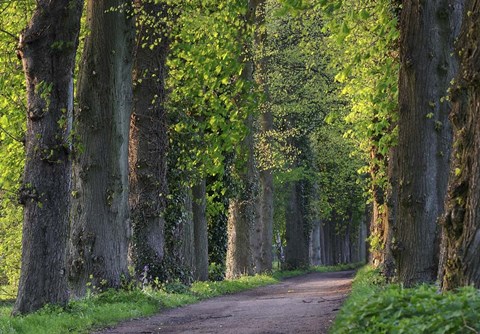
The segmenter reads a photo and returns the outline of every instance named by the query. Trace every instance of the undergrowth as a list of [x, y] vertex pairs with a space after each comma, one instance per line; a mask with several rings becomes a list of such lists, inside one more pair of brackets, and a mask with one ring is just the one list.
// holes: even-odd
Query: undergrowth
[[245, 276], [235, 280], [196, 282], [189, 287], [177, 282], [164, 284], [161, 289], [155, 289], [147, 285], [142, 288], [134, 288], [129, 291], [109, 291], [80, 300], [70, 302], [67, 308], [63, 309], [58, 307], [48, 306], [39, 311], [29, 315], [20, 317], [10, 317], [12, 302], [0, 302], [0, 334], [26, 334], [87, 333], [93, 329], [112, 325], [122, 320], [151, 315], [161, 310], [194, 303], [200, 300], [226, 294], [238, 292], [258, 287], [277, 283], [282, 279], [300, 275], [313, 271], [335, 271], [349, 269], [353, 267], [350, 265], [329, 267], [315, 267], [308, 270], [302, 270], [278, 272], [268, 275]]
[[338, 315], [330, 332], [334, 334], [373, 333], [387, 333], [391, 334], [410, 333], [414, 334], [423, 333], [428, 334], [459, 333], [480, 333], [480, 291], [470, 287], [462, 288], [454, 292], [440, 293], [435, 285], [422, 285], [412, 288], [405, 288], [397, 284], [386, 284], [379, 272], [369, 267], [363, 267], [357, 274], [352, 287], [352, 292]]

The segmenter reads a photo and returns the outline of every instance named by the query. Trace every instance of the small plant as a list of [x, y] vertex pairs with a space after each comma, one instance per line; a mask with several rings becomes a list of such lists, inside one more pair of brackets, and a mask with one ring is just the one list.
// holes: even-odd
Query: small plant
[[472, 287], [465, 287], [455, 292], [439, 293], [437, 287], [433, 285], [422, 285], [412, 288], [405, 288], [397, 284], [386, 284], [384, 279], [378, 271], [366, 266], [357, 275], [354, 281], [352, 292], [338, 316], [330, 333], [340, 334], [345, 333], [351, 334], [358, 333], [423, 333], [428, 334], [439, 333], [478, 333], [480, 329], [480, 292]]
[[220, 264], [214, 263], [210, 263], [209, 266], [208, 273], [210, 282], [211, 281], [223, 281], [225, 278], [225, 266]]

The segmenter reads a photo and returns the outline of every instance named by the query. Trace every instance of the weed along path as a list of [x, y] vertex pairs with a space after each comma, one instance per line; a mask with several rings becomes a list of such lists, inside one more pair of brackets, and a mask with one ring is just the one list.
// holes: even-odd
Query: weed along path
[[126, 321], [116, 327], [97, 332], [97, 334], [154, 333], [224, 333], [231, 334], [254, 333], [294, 333], [298, 334], [309, 333], [326, 333], [342, 303], [349, 292], [354, 271], [345, 271], [328, 273], [313, 273], [285, 280], [278, 284], [254, 289], [240, 293], [218, 297], [184, 307], [168, 310], [152, 317]]

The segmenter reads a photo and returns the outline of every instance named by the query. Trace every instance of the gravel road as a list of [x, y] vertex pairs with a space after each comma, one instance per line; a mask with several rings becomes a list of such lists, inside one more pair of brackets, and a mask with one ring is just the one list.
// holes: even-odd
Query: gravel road
[[195, 334], [206, 333], [242, 334], [259, 333], [294, 333], [298, 334], [311, 333], [321, 334], [326, 333], [342, 303], [349, 292], [354, 271], [345, 271], [330, 273], [311, 273], [303, 276], [287, 279], [278, 284], [259, 288], [235, 294], [214, 298], [191, 305], [165, 311], [151, 317], [127, 321], [122, 323], [116, 327], [103, 330], [95, 334], [115, 334], [138, 333], [146, 334], [181, 333]]

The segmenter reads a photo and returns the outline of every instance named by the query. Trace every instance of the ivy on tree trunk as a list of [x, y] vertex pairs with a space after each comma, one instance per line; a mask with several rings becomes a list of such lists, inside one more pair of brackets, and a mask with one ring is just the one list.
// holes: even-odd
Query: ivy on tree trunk
[[134, 38], [134, 30], [130, 2], [125, 0], [89, 0], [87, 10], [89, 34], [86, 38], [78, 84], [78, 106], [75, 111], [74, 127], [75, 133], [75, 158], [73, 164], [74, 181], [72, 215], [69, 250], [69, 278], [73, 295], [82, 296], [86, 293], [87, 286], [97, 290], [120, 287], [123, 278], [128, 276], [127, 260], [129, 236], [130, 232], [128, 202], [128, 150], [130, 119], [132, 108], [132, 50]]
[[37, 6], [28, 26], [22, 33], [19, 44], [18, 53], [22, 60], [27, 89], [27, 104], [26, 161], [22, 186], [19, 197], [20, 203], [24, 205], [24, 214], [21, 273], [17, 299], [13, 310], [13, 314], [21, 314], [35, 311], [46, 304], [66, 305], [68, 298], [66, 258], [66, 248], [68, 237], [68, 221], [70, 204], [71, 178], [70, 140], [73, 105], [73, 76], [83, 2], [79, 0], [67, 2], [55, 0], [53, 1], [37, 1]]

